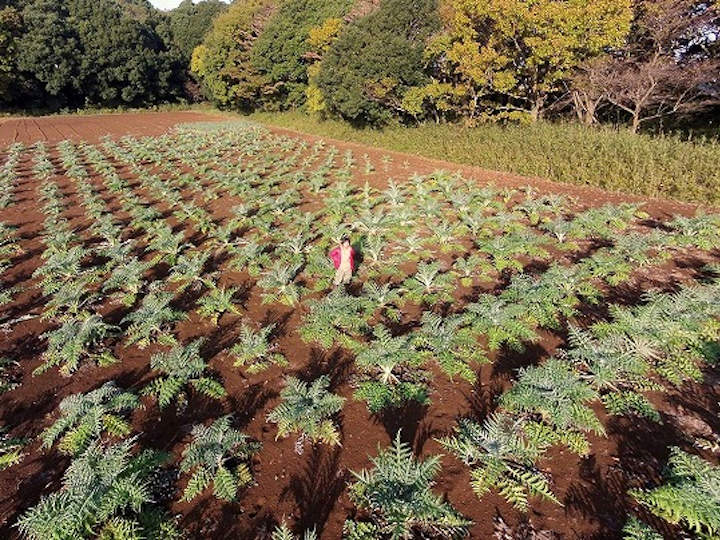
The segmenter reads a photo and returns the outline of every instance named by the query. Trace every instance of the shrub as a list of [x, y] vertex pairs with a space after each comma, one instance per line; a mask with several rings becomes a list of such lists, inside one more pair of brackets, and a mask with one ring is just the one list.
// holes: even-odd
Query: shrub
[[592, 128], [576, 124], [557, 122], [541, 122], [531, 125], [501, 125], [494, 123], [484, 123], [469, 129], [463, 125], [426, 123], [412, 129], [402, 126], [387, 126], [382, 130], [368, 130], [352, 126], [343, 121], [321, 120], [299, 112], [259, 113], [252, 118], [258, 122], [302, 131], [321, 136], [371, 145], [377, 147], [496, 170], [579, 185], [587, 185], [632, 194], [676, 199], [717, 206], [720, 202], [720, 172], [715, 165], [720, 158], [720, 142], [695, 138], [689, 141], [681, 135], [635, 135], [609, 127]]
[[505, 345], [515, 350], [523, 351], [526, 343], [531, 343], [539, 339], [536, 329], [536, 323], [529, 316], [524, 306], [497, 296], [489, 294], [481, 294], [475, 303], [469, 304], [465, 315], [477, 335], [487, 336], [488, 348], [492, 350], [496, 350]]
[[438, 262], [435, 261], [430, 263], [423, 262], [419, 263], [415, 274], [404, 281], [402, 285], [402, 299], [419, 304], [426, 304], [431, 306], [437, 303], [452, 301], [452, 276], [448, 273], [443, 273]]
[[630, 494], [655, 514], [674, 524], [681, 524], [701, 538], [715, 538], [720, 532], [720, 495], [717, 488], [720, 483], [720, 468], [698, 457], [684, 452], [673, 446], [665, 475], [665, 483], [653, 489], [631, 489]]
[[208, 366], [200, 355], [200, 350], [203, 340], [198, 339], [186, 346], [176, 345], [169, 351], [156, 354], [151, 357], [150, 364], [151, 369], [163, 373], [152, 381], [143, 389], [142, 393], [156, 397], [161, 408], [165, 407], [178, 397], [181, 404], [187, 403], [185, 388], [189, 385], [202, 394], [219, 400], [227, 394], [221, 382], [204, 374]]
[[538, 416], [542, 423], [534, 424], [535, 429], [545, 432], [545, 427], [550, 428], [546, 435], [566, 444], [574, 451], [584, 455], [589, 451], [589, 444], [581, 432], [589, 430], [604, 435], [604, 428], [588, 403], [598, 397], [596, 392], [565, 362], [556, 358], [550, 358], [542, 365], [521, 369], [516, 383], [501, 399], [501, 405], [508, 411]]
[[671, 294], [652, 291], [644, 295], [645, 304], [632, 307], [611, 305], [612, 320], [594, 325], [593, 332], [601, 339], [612, 336], [627, 340], [630, 348], [634, 354], [648, 362], [656, 373], [671, 384], [679, 386], [686, 380], [703, 380], [701, 368], [706, 362], [714, 363], [717, 359], [717, 352], [713, 343], [720, 339], [720, 326], [716, 320], [720, 315], [720, 281], [708, 284], [683, 286], [678, 292]]
[[308, 303], [309, 312], [305, 317], [299, 331], [303, 340], [307, 342], [316, 342], [328, 349], [337, 342], [348, 344], [351, 336], [360, 332], [367, 327], [365, 310], [366, 306], [362, 299], [348, 295], [343, 289], [339, 288], [334, 290], [321, 300], [313, 300]]
[[570, 348], [562, 354], [562, 358], [566, 359], [583, 372], [585, 380], [601, 393], [603, 402], [610, 413], [619, 415], [633, 414], [647, 417], [660, 423], [660, 414], [648, 399], [639, 392], [649, 390], [659, 390], [663, 388], [651, 378], [651, 364], [642, 353], [642, 345], [621, 335], [609, 335], [602, 338], [594, 337], [591, 332], [581, 330], [573, 325], [569, 327], [569, 336]]
[[270, 342], [270, 337], [276, 325], [271, 324], [262, 328], [257, 332], [245, 324], [242, 324], [238, 340], [229, 351], [230, 356], [234, 359], [234, 367], [245, 366], [249, 374], [254, 374], [263, 371], [272, 365], [287, 366], [288, 362], [283, 354], [276, 351], [277, 345]]
[[544, 454], [550, 444], [526, 431], [524, 422], [506, 413], [498, 413], [488, 418], [482, 425], [468, 419], [460, 420], [454, 435], [441, 439], [440, 443], [471, 468], [471, 487], [479, 498], [495, 487], [513, 506], [523, 511], [527, 509], [529, 496], [538, 496], [558, 502], [551, 490], [547, 476], [537, 468], [536, 463]]
[[421, 368], [425, 358], [412, 346], [412, 336], [394, 336], [382, 325], [376, 325], [373, 330], [374, 339], [366, 345], [360, 345], [356, 347], [359, 351], [356, 357], [356, 364], [359, 370], [354, 397], [366, 401], [369, 410], [375, 414], [385, 409], [401, 407], [409, 401], [415, 401], [421, 404], [429, 403], [427, 382], [429, 375]]
[[96, 362], [102, 366], [117, 362], [116, 358], [108, 350], [103, 347], [102, 342], [116, 327], [106, 324], [99, 315], [83, 312], [78, 315], [67, 320], [57, 329], [43, 334], [48, 340], [48, 346], [43, 356], [43, 363], [32, 372], [36, 375], [42, 373], [57, 365], [61, 365], [60, 372], [63, 376], [68, 376], [78, 369], [82, 361], [88, 359]]
[[317, 540], [317, 535], [314, 529], [306, 530], [301, 537], [294, 535], [291, 530], [287, 527], [284, 521], [282, 524], [276, 527], [271, 536], [271, 540]]
[[9, 436], [6, 432], [6, 428], [0, 428], [0, 471], [1, 471], [21, 462], [23, 456], [22, 451], [27, 442], [25, 439]]
[[648, 525], [633, 516], [628, 521], [623, 528], [623, 540], [663, 540], [663, 536], [658, 533]]
[[300, 269], [300, 264], [291, 265], [285, 265], [280, 260], [265, 272], [257, 282], [258, 286], [263, 289], [262, 298], [262, 303], [270, 303], [279, 302], [289, 306], [293, 306], [299, 301], [302, 294], [303, 288], [294, 282]]
[[332, 445], [340, 445], [340, 433], [330, 418], [342, 409], [345, 399], [328, 391], [330, 381], [327, 376], [322, 376], [311, 383], [306, 383], [293, 377], [287, 377], [285, 387], [281, 393], [281, 403], [267, 415], [267, 421], [278, 424], [278, 433], [276, 438], [284, 437], [293, 432], [301, 432], [297, 447], [302, 447], [303, 442], [307, 437], [312, 443], [321, 442]]
[[97, 442], [93, 443], [83, 454], [73, 460], [63, 477], [63, 485], [61, 490], [45, 497], [21, 516], [18, 523], [21, 533], [32, 540], [61, 539], [132, 537], [147, 537], [162, 540], [172, 540], [181, 537], [172, 522], [161, 518], [149, 508], [153, 500], [153, 494], [150, 487], [150, 476], [166, 458], [161, 454], [147, 450], [135, 456], [130, 453], [135, 440], [129, 439], [114, 445], [104, 446]]
[[433, 479], [440, 471], [440, 456], [432, 456], [423, 461], [415, 460], [411, 446], [402, 443], [399, 431], [389, 449], [379, 450], [378, 456], [370, 459], [375, 468], [357, 473], [352, 471], [356, 481], [350, 488], [350, 498], [360, 509], [369, 513], [370, 524], [348, 520], [343, 528], [347, 538], [365, 538], [395, 539], [406, 538], [460, 538], [466, 536], [472, 523], [441, 498], [433, 493]]
[[482, 351], [472, 330], [466, 326], [466, 318], [460, 315], [444, 317], [426, 311], [422, 316], [422, 327], [413, 335], [413, 343], [427, 356], [434, 359], [445, 373], [451, 377], [458, 376], [470, 382], [475, 382], [476, 375], [472, 367], [474, 363], [490, 362]]
[[[249, 462], [252, 456], [260, 450], [261, 445], [250, 441], [248, 436], [231, 427], [232, 416], [223, 416], [208, 426], [196, 425], [192, 430], [193, 439], [183, 452], [180, 470], [191, 475], [183, 494], [183, 500], [188, 501], [196, 497], [212, 483], [214, 496], [227, 501], [234, 500], [238, 489], [252, 483], [252, 477]], [[237, 464], [233, 471], [231, 462]]]
[[152, 265], [151, 263], [143, 262], [133, 257], [118, 264], [113, 268], [112, 272], [103, 285], [103, 292], [117, 291], [113, 296], [124, 305], [129, 307], [134, 303], [138, 294], [145, 284], [144, 274]]
[[219, 287], [213, 284], [208, 293], [199, 300], [197, 312], [201, 317], [208, 318], [215, 327], [218, 323], [218, 319], [225, 313], [240, 314], [239, 309], [233, 304], [233, 298], [239, 289]]
[[151, 343], [157, 342], [164, 344], [172, 344], [176, 342], [175, 337], [168, 331], [170, 324], [187, 318], [185, 314], [169, 306], [173, 298], [173, 294], [166, 292], [152, 292], [144, 297], [141, 306], [129, 314], [120, 323], [130, 323], [127, 332], [126, 346], [137, 343], [140, 348], [144, 348]]
[[59, 405], [60, 417], [49, 427], [42, 432], [41, 437], [44, 448], [50, 448], [58, 438], [62, 436], [59, 447], [62, 452], [71, 455], [77, 455], [99, 438], [103, 432], [122, 438], [131, 432], [131, 426], [122, 416], [139, 405], [139, 400], [134, 394], [121, 390], [111, 381], [97, 389], [84, 394], [73, 394], [64, 398]]

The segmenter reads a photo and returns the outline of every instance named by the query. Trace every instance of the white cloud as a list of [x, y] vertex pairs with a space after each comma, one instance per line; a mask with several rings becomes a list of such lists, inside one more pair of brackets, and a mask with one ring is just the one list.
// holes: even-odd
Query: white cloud
[[172, 9], [176, 7], [180, 4], [181, 0], [150, 0], [153, 5], [158, 9], [167, 10]]
[[[156, 8], [163, 10], [168, 10], [173, 9], [179, 5], [182, 0], [149, 0]], [[192, 0], [196, 3], [202, 0]], [[223, 0], [225, 1], [229, 3], [229, 0]]]

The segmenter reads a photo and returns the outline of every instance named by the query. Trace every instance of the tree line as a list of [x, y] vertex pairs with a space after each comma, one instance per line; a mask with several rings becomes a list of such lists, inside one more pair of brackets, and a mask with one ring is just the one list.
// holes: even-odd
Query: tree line
[[178, 8], [168, 13], [158, 11], [146, 0], [0, 0], [0, 109], [35, 109], [47, 111], [96, 106], [149, 106], [193, 97], [193, 81], [187, 70], [192, 51], [202, 40], [216, 15], [228, 7], [218, 0], [208, 0], [196, 5], [190, 0], [184, 0]]
[[381, 125], [389, 122], [460, 121], [471, 125], [488, 121], [532, 122], [544, 117], [574, 117], [588, 125], [605, 122], [626, 123], [633, 131], [667, 122], [697, 121], [717, 112], [720, 99], [720, 18], [717, 1], [695, 0], [405, 0], [237, 0], [229, 7], [219, 0], [185, 1], [169, 13], [156, 11], [147, 0], [0, 0], [0, 108], [53, 110], [98, 106], [146, 106], [206, 98], [223, 108], [245, 111], [299, 109], [326, 117], [337, 117], [360, 125]]
[[393, 121], [464, 121], [471, 124], [486, 121], [534, 121], [547, 116], [575, 116], [586, 125], [609, 121], [627, 123], [634, 132], [651, 123], [697, 117], [716, 107], [720, 99], [718, 6], [715, 2], [688, 0], [392, 0], [251, 0], [234, 2], [228, 11], [216, 18], [209, 33], [192, 54], [191, 69], [209, 99], [226, 108], [248, 110], [276, 110], [301, 107], [311, 113], [342, 118], [358, 124], [381, 124]]

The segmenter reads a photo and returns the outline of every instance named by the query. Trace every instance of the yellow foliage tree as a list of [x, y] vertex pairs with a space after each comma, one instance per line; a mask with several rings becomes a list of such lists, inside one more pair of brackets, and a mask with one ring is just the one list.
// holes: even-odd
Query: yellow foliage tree
[[260, 99], [263, 86], [267, 81], [253, 66], [250, 60], [253, 44], [261, 32], [263, 25], [274, 9], [275, 0], [247, 0], [242, 2], [234, 2], [227, 11], [216, 18], [211, 29], [204, 39], [203, 43], [194, 49], [191, 60], [190, 70], [202, 84], [208, 98], [220, 106], [245, 109], [253, 107]]
[[343, 25], [343, 20], [339, 18], [329, 18], [324, 21], [322, 25], [310, 29], [308, 35], [308, 43], [310, 50], [306, 57], [314, 62], [307, 67], [308, 79], [308, 86], [305, 91], [306, 97], [306, 108], [308, 112], [321, 114], [325, 112], [327, 108], [322, 92], [317, 85], [317, 81], [320, 71], [320, 61], [331, 45], [337, 38]]
[[491, 98], [501, 104], [493, 106], [493, 114], [516, 117], [519, 111], [535, 120], [541, 117], [549, 95], [562, 89], [562, 84], [582, 61], [623, 45], [630, 30], [633, 17], [632, 0], [446, 0], [440, 11], [445, 20], [445, 30], [433, 39], [427, 50], [436, 67], [441, 81], [463, 87], [469, 116], [476, 116], [483, 108], [483, 100]]

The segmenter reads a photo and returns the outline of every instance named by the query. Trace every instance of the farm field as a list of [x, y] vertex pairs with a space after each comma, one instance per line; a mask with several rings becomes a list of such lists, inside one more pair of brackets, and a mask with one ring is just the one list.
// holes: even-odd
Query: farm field
[[97, 141], [106, 134], [146, 136], [159, 135], [178, 123], [187, 122], [211, 121], [218, 117], [191, 111], [169, 112], [146, 112], [115, 114], [81, 115], [71, 116], [17, 117], [0, 118], [0, 145], [4, 147], [17, 142], [30, 143], [41, 141], [56, 143], [64, 140], [85, 141]]
[[[666, 538], [720, 535], [717, 489], [720, 448], [720, 375], [715, 364], [720, 334], [720, 215], [689, 204], [618, 196], [587, 188], [480, 171], [367, 147], [196, 114], [180, 113], [129, 122], [78, 129], [86, 119], [63, 119], [56, 138], [28, 130], [0, 141], [0, 286], [0, 537], [51, 538], [59, 526], [69, 538], [103, 531], [107, 538], [157, 537], [224, 538], [282, 538], [283, 522], [299, 537], [313, 529], [322, 538], [406, 538], [640, 538], [640, 520]], [[327, 254], [347, 233], [360, 256], [356, 274], [348, 289], [331, 287], [334, 269]], [[679, 482], [706, 506], [704, 515], [671, 514], [653, 489]]]

